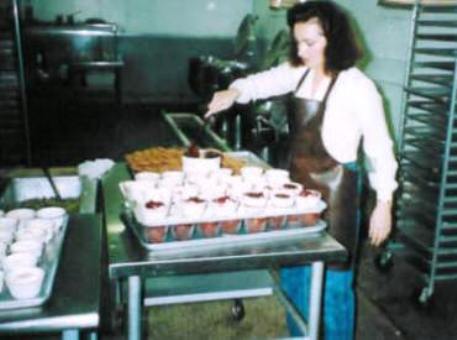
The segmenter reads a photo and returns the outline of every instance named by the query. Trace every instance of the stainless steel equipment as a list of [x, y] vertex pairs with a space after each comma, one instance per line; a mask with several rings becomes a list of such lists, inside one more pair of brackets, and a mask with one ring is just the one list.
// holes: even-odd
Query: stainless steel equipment
[[113, 75], [113, 85], [115, 99], [121, 103], [122, 79], [122, 71], [124, 63], [118, 49], [118, 26], [113, 23], [106, 23], [101, 20], [95, 23], [91, 21], [82, 23], [66, 24], [52, 24], [28, 26], [25, 30], [25, 47], [30, 89], [34, 93], [43, 87], [55, 85], [62, 86], [68, 86], [74, 89], [90, 87], [97, 89], [106, 85], [94, 80], [92, 85], [87, 76], [93, 73], [108, 72]]

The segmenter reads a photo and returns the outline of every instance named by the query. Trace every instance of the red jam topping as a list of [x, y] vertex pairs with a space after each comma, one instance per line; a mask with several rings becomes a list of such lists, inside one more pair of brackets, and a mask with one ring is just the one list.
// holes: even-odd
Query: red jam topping
[[186, 153], [186, 156], [195, 158], [199, 158], [200, 152], [200, 151], [196, 144], [192, 143], [194, 144], [191, 144]]
[[216, 199], [213, 200], [214, 202], [219, 204], [223, 204], [230, 200], [230, 197], [228, 196], [224, 196], [220, 197]]
[[210, 159], [212, 158], [216, 158], [220, 157], [220, 153], [219, 153], [215, 151], [208, 151], [204, 154], [204, 158]]
[[303, 190], [300, 194], [300, 196], [305, 197], [312, 196], [316, 196], [317, 194], [312, 190], [307, 189]]
[[247, 196], [251, 198], [262, 198], [264, 196], [262, 192], [249, 192], [245, 194]]
[[283, 187], [286, 189], [296, 189], [297, 187], [297, 185], [290, 183], [286, 184], [285, 183]]
[[165, 205], [161, 202], [159, 201], [155, 201], [151, 200], [149, 201], [145, 204], [146, 208], [151, 209], [155, 209], [163, 206]]
[[190, 198], [186, 200], [189, 202], [197, 203], [199, 204], [204, 203], [204, 199], [203, 201], [201, 198], [194, 196], [195, 197], [190, 197]]

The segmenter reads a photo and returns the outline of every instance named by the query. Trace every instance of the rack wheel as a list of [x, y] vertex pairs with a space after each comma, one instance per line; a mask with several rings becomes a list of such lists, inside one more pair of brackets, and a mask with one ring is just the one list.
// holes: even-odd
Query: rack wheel
[[238, 321], [242, 321], [245, 316], [245, 311], [243, 303], [241, 299], [235, 299], [231, 309], [231, 313], [234, 320], [240, 322]]
[[393, 255], [391, 251], [385, 249], [377, 255], [374, 260], [375, 265], [377, 269], [381, 272], [385, 273], [389, 272], [392, 267], [393, 267]]
[[418, 308], [422, 310], [430, 310], [433, 306], [433, 295], [429, 288], [430, 287], [424, 287], [421, 289], [416, 289], [413, 294], [413, 300]]

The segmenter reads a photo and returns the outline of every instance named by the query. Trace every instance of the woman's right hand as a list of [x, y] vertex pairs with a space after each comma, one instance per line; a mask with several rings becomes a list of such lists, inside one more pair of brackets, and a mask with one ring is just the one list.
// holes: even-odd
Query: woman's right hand
[[208, 105], [208, 110], [204, 117], [206, 119], [216, 113], [227, 109], [231, 107], [234, 103], [241, 93], [237, 89], [231, 88], [230, 89], [219, 91], [214, 94], [212, 99]]

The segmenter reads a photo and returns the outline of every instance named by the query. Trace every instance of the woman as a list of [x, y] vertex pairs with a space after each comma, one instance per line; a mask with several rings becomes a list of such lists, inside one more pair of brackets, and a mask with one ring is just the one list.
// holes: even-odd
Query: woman
[[[328, 223], [329, 233], [348, 249], [351, 259], [343, 265], [330, 265], [326, 272], [326, 281], [324, 293], [324, 333], [326, 339], [352, 339], [354, 335], [355, 300], [352, 286], [353, 280], [353, 257], [357, 243], [358, 225], [359, 175], [357, 160], [359, 144], [363, 145], [370, 184], [377, 194], [377, 202], [371, 214], [369, 225], [369, 237], [372, 244], [378, 246], [387, 238], [391, 230], [391, 204], [393, 192], [397, 186], [395, 179], [397, 164], [395, 160], [382, 106], [382, 100], [374, 84], [354, 65], [360, 56], [348, 18], [341, 8], [330, 1], [310, 1], [296, 5], [288, 11], [288, 23], [293, 41], [289, 61], [273, 69], [234, 81], [227, 90], [216, 92], [208, 106], [207, 117], [230, 107], [236, 102], [242, 103], [292, 92], [289, 120], [290, 134], [289, 167], [292, 179], [301, 183], [306, 187], [320, 190], [328, 205], [325, 217]], [[283, 268], [281, 275], [283, 288], [307, 318], [309, 267]], [[297, 331], [292, 321], [288, 320], [292, 335], [296, 335]]]

